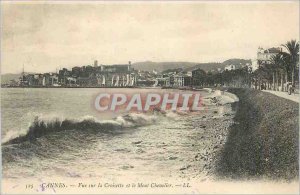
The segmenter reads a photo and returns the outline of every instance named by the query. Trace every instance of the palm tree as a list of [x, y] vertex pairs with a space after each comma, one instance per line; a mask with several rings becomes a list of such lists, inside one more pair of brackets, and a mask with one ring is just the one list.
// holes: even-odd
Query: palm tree
[[[288, 75], [290, 67], [290, 55], [284, 52], [279, 53], [281, 54], [281, 62], [280, 66], [281, 72], [281, 85], [282, 91], [284, 91], [284, 87], [283, 83], [287, 83], [288, 81]], [[283, 80], [284, 77], [284, 82]]]
[[262, 84], [267, 85], [267, 83], [269, 87], [270, 75], [270, 70], [271, 72], [270, 67], [272, 67], [266, 64], [265, 65], [259, 66], [260, 67], [256, 70], [255, 70], [254, 74], [255, 82], [255, 89], [257, 89], [257, 86], [261, 91], [261, 86]]
[[271, 58], [270, 70], [272, 71], [273, 85], [273, 90], [277, 90], [278, 86], [278, 69], [279, 65], [281, 62], [281, 55], [279, 54], [275, 54], [277, 55], [273, 55]]
[[[286, 54], [282, 52], [279, 53], [271, 57], [272, 70], [274, 71], [273, 74], [273, 84], [276, 80], [276, 84], [275, 89], [278, 90], [279, 86], [278, 82], [279, 80], [279, 74], [280, 76], [280, 81], [281, 91], [283, 91], [283, 82], [284, 74], [287, 73], [288, 69], [289, 55]], [[287, 74], [286, 76], [285, 78], [287, 78]], [[274, 78], [275, 77], [277, 78]]]
[[285, 44], [281, 46], [284, 46], [286, 48], [288, 53], [287, 53], [290, 57], [289, 59], [291, 68], [291, 72], [292, 82], [293, 86], [295, 84], [295, 80], [294, 80], [296, 68], [299, 57], [299, 44], [296, 40], [292, 40], [290, 41], [289, 41]]

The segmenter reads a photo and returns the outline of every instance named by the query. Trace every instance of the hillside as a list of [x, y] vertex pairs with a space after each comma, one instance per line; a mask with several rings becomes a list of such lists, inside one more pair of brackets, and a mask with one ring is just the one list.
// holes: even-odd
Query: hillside
[[231, 59], [227, 60], [222, 63], [224, 66], [229, 65], [231, 65], [232, 64], [237, 66], [237, 68], [241, 68], [242, 66], [247, 64], [247, 63], [251, 64], [251, 60], [249, 59], [250, 60], [240, 59]]
[[201, 68], [202, 70], [207, 71], [217, 70], [219, 68], [224, 69], [225, 65], [224, 65], [221, 63], [200, 63], [192, 67], [184, 69], [187, 71], [191, 71], [195, 69]]
[[239, 59], [229, 59], [221, 63], [213, 62], [206, 63], [186, 62], [151, 62], [153, 61], [137, 62], [132, 64], [132, 67], [139, 70], [150, 71], [154, 70], [154, 69], [161, 72], [170, 69], [175, 69], [182, 68], [187, 71], [190, 71], [195, 69], [200, 68], [206, 71], [208, 71], [215, 70], [219, 68], [223, 69], [228, 65], [232, 64], [237, 66], [237, 68], [239, 68], [247, 63], [251, 63], [251, 60]]
[[1, 84], [8, 84], [10, 80], [18, 80], [21, 74], [14, 74], [8, 73], [10, 74], [5, 74], [1, 75]]
[[137, 62], [132, 64], [132, 66], [134, 69], [146, 71], [151, 71], [155, 69], [156, 70], [161, 72], [162, 71], [169, 69], [185, 68], [189, 68], [194, 66], [198, 64], [199, 63], [189, 62], [158, 62], [146, 61], [144, 62]]

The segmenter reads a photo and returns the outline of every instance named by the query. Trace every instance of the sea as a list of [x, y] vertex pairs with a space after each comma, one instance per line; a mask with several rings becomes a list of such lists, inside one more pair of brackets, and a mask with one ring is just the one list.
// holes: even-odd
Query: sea
[[[215, 105], [207, 103], [202, 110], [195, 112], [151, 112], [147, 113], [129, 112], [99, 112], [94, 107], [95, 97], [100, 93], [153, 93], [157, 92], [164, 93], [176, 93], [175, 89], [160, 89], [90, 88], [3, 88], [1, 92], [1, 130], [2, 152], [2, 175], [4, 179], [24, 179], [65, 178], [109, 178], [113, 179], [124, 176], [133, 175], [137, 177], [169, 178], [192, 177], [201, 172], [202, 170], [188, 169], [189, 163], [194, 157], [198, 149], [194, 146], [199, 145], [199, 128], [197, 121], [202, 120], [208, 111], [217, 109]], [[205, 98], [211, 95], [206, 91], [200, 91], [201, 97]], [[217, 107], [220, 116], [224, 114], [224, 108]]]

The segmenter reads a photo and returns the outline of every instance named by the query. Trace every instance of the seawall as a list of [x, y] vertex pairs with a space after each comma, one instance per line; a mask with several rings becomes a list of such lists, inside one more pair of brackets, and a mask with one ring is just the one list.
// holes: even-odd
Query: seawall
[[233, 108], [236, 112], [233, 125], [231, 125], [225, 145], [221, 152], [216, 165], [216, 173], [220, 178], [235, 179], [269, 179], [292, 180], [298, 178], [299, 168], [299, 155], [299, 105], [298, 103], [256, 90], [248, 89], [228, 89], [228, 92], [235, 94], [240, 100], [232, 104]]

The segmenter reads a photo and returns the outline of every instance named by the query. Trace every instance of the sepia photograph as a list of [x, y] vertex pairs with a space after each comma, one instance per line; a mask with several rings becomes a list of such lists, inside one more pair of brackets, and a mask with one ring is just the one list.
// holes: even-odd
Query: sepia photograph
[[21, 1], [5, 0], [0, 2], [1, 14], [0, 52], [1, 82], [1, 194], [299, 194], [299, 0], [281, 1], [165, 1], [161, 0], [147, 1], [107, 1], [61, 0]]

